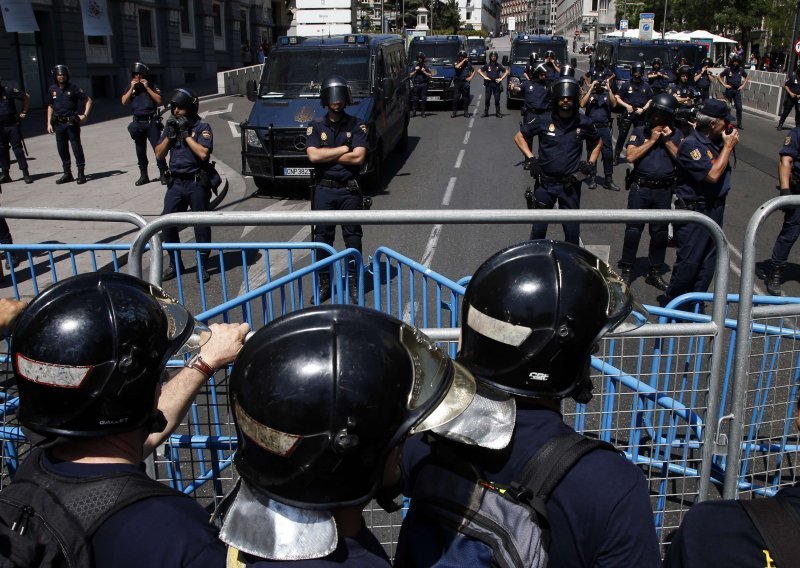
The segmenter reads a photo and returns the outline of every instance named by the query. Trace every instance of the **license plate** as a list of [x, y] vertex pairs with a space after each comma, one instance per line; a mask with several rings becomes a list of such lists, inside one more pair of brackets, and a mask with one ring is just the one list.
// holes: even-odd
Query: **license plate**
[[427, 96], [426, 99], [428, 101], [440, 101], [443, 99], [439, 96]]
[[289, 176], [311, 176], [311, 168], [286, 167], [288, 168], [284, 168], [284, 175]]

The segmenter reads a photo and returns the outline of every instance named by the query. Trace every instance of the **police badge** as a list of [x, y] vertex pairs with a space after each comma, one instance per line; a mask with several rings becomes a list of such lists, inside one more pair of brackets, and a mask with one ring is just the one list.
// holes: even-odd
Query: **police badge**
[[548, 127], [549, 132], [554, 132], [556, 129], [556, 127], [554, 123], [550, 123], [550, 124]]
[[690, 153], [691, 158], [696, 161], [700, 159], [701, 157], [701, 153], [699, 149], [695, 148]]

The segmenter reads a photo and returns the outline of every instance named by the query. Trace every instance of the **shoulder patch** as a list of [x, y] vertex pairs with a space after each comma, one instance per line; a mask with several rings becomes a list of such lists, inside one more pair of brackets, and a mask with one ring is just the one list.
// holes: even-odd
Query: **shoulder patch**
[[312, 126], [308, 126], [306, 130], [306, 135], [309, 136], [313, 133], [313, 128]]
[[786, 136], [784, 142], [784, 146], [788, 146], [791, 145], [791, 138], [790, 136]]
[[366, 125], [364, 124], [362, 124], [360, 125], [360, 129], [364, 134], [368, 134], [368, 129]]
[[629, 141], [631, 141], [631, 142], [636, 140], [636, 135], [634, 134], [629, 137]]
[[699, 149], [695, 148], [690, 153], [691, 158], [696, 161], [700, 159], [701, 157], [701, 153]]
[[211, 139], [212, 135], [210, 130], [203, 130], [201, 133], [202, 137], [206, 139]]
[[16, 93], [20, 92], [18, 88], [14, 87], [12, 90], [13, 93]]

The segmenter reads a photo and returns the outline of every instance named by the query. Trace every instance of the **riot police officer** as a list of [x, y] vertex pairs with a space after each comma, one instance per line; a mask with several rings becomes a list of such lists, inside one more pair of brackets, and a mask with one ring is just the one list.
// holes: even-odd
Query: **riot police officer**
[[[629, 190], [628, 209], [671, 210], [672, 196], [675, 185], [675, 160], [682, 133], [673, 126], [677, 99], [669, 93], [662, 93], [654, 96], [647, 114], [647, 123], [634, 129], [627, 143], [627, 161], [635, 166], [626, 179], [626, 186]], [[645, 281], [662, 291], [668, 287], [660, 274], [665, 260], [668, 239], [668, 223], [650, 223], [649, 265]], [[626, 225], [621, 258], [619, 262], [624, 282], [630, 286], [634, 276], [633, 271], [639, 244], [645, 223], [632, 223]]]
[[[611, 124], [611, 109], [617, 105], [617, 98], [606, 82], [596, 82], [591, 83], [589, 88], [580, 101], [580, 105], [584, 110], [585, 115], [592, 121], [602, 141], [602, 156], [604, 171], [604, 188], [614, 191], [620, 191], [619, 187], [613, 182], [613, 158]], [[588, 188], [592, 190], [596, 189], [596, 164], [588, 182]], [[590, 154], [593, 149], [590, 142], [587, 150]]]
[[647, 74], [648, 82], [654, 94], [665, 92], [669, 89], [670, 79], [669, 75], [662, 67], [662, 62], [660, 58], [654, 58], [651, 63], [651, 71]]
[[694, 106], [699, 97], [696, 89], [691, 83], [691, 69], [687, 64], [678, 68], [676, 72], [676, 78], [675, 83], [670, 87], [670, 92], [675, 98], [679, 105], [689, 107]]
[[614, 165], [618, 164], [620, 154], [623, 148], [632, 124], [635, 128], [643, 125], [646, 111], [654, 94], [649, 84], [642, 79], [644, 71], [644, 64], [639, 62], [633, 64], [631, 68], [631, 80], [621, 84], [618, 90], [617, 97], [619, 104], [625, 109], [625, 113], [618, 117], [618, 136], [614, 154]]
[[428, 83], [432, 73], [429, 68], [425, 65], [425, 55], [422, 51], [417, 54], [417, 62], [409, 75], [412, 83], [411, 96], [412, 117], [417, 116], [417, 110], [420, 109], [422, 118], [426, 116], [425, 111], [426, 107]]
[[[30, 176], [22, 140], [21, 123], [27, 115], [30, 102], [29, 94], [17, 88], [4, 84], [0, 77], [0, 183], [8, 183], [12, 181], [10, 175], [10, 149], [13, 151], [26, 184], [32, 184], [34, 179]], [[16, 101], [21, 101], [22, 109], [18, 110]]]
[[[72, 148], [77, 168], [77, 184], [86, 183], [85, 170], [85, 158], [80, 135], [81, 125], [86, 123], [92, 104], [92, 100], [81, 88], [70, 81], [69, 68], [65, 65], [55, 65], [51, 71], [55, 81], [48, 89], [50, 99], [48, 104], [47, 115], [47, 130], [49, 134], [55, 134], [57, 149], [63, 165], [63, 175], [55, 181], [56, 185], [75, 181], [71, 172], [71, 161], [68, 145]], [[80, 111], [80, 105], [84, 107], [81, 115]]]
[[600, 83], [606, 79], [613, 88], [615, 75], [612, 70], [608, 68], [608, 58], [604, 55], [598, 55], [594, 65], [583, 77], [584, 85], [587, 87], [596, 81]]
[[[350, 90], [345, 79], [338, 75], [332, 75], [324, 80], [321, 86], [320, 97], [321, 105], [327, 108], [327, 113], [312, 123], [307, 130], [307, 154], [314, 167], [314, 190], [312, 198], [312, 210], [362, 210], [362, 194], [358, 181], [360, 167], [366, 158], [368, 143], [368, 128], [362, 121], [344, 111], [352, 102]], [[363, 229], [360, 225], [341, 225], [342, 237], [346, 248], [355, 248], [361, 254]], [[352, 260], [348, 266], [349, 283], [348, 287], [350, 303], [359, 304], [358, 267]], [[335, 225], [315, 225], [313, 233], [314, 241], [333, 245], [335, 236]], [[324, 270], [319, 273], [319, 293], [317, 304], [331, 298], [330, 270]]]
[[550, 90], [547, 84], [546, 78], [547, 72], [543, 63], [539, 63], [531, 72], [531, 79], [523, 81], [520, 86], [523, 92], [524, 99], [522, 111], [524, 122], [529, 122], [537, 117], [550, 112], [551, 108]]
[[463, 113], [465, 117], [469, 116], [468, 111], [470, 100], [470, 82], [474, 76], [475, 70], [470, 62], [466, 51], [462, 50], [458, 54], [458, 59], [454, 65], [454, 87], [452, 113], [451, 117], [456, 117], [458, 111], [463, 107]]
[[548, 88], [561, 74], [561, 68], [555, 58], [555, 52], [551, 50], [547, 50], [545, 53], [545, 58], [544, 62], [547, 72], [547, 77], [546, 77]]
[[[739, 131], [730, 127], [733, 120], [727, 104], [723, 101], [709, 98], [698, 111], [694, 130], [680, 144], [676, 158], [677, 169], [676, 208], [696, 211], [707, 215], [722, 228], [726, 198], [731, 186], [731, 167], [729, 163], [734, 147], [739, 141]], [[711, 236], [706, 229], [696, 224], [675, 225], [675, 239], [678, 244], [677, 258], [673, 268], [669, 285], [661, 299], [663, 305], [682, 294], [690, 292], [706, 292], [714, 275], [716, 255], [716, 248]]]
[[738, 55], [734, 55], [730, 61], [730, 65], [723, 70], [718, 76], [718, 80], [725, 90], [724, 95], [728, 102], [735, 107], [737, 120], [736, 125], [737, 129], [742, 130], [742, 103], [741, 92], [747, 84], [749, 80], [748, 75], [741, 64], [741, 59]]
[[[165, 194], [162, 215], [186, 211], [189, 207], [194, 212], [209, 211], [211, 189], [203, 175], [203, 170], [208, 164], [213, 148], [213, 135], [211, 127], [198, 116], [199, 100], [195, 93], [185, 88], [180, 88], [175, 90], [168, 103], [173, 117], [168, 119], [155, 150], [156, 159], [162, 160], [169, 153], [169, 176], [168, 189]], [[163, 281], [175, 278], [178, 269], [184, 272], [180, 251], [174, 251], [163, 274]], [[210, 251], [204, 249], [200, 254], [200, 264], [197, 269], [197, 278], [204, 283], [211, 280], [207, 268]], [[197, 243], [209, 243], [211, 239], [211, 228], [207, 226], [195, 226], [195, 239]], [[180, 242], [178, 228], [170, 227], [162, 232], [162, 242]]]
[[[158, 107], [162, 102], [161, 92], [158, 85], [150, 83], [149, 77], [150, 73], [149, 67], [140, 62], [135, 62], [131, 68], [132, 78], [128, 89], [122, 96], [121, 101], [123, 105], [131, 104], [133, 114], [132, 121], [128, 126], [128, 131], [134, 141], [140, 174], [139, 178], [135, 183], [136, 187], [150, 182], [148, 175], [147, 141], [154, 149], [159, 140], [161, 129], [160, 117], [158, 113]], [[163, 186], [167, 184], [167, 165], [166, 160], [162, 159], [156, 161], [160, 174], [159, 178]]]
[[782, 130], [785, 121], [793, 108], [795, 113], [795, 125], [800, 127], [800, 64], [795, 68], [795, 72], [788, 76], [784, 86], [784, 94], [783, 107], [776, 130]]
[[710, 70], [712, 63], [710, 58], [704, 58], [702, 62], [700, 70], [694, 76], [695, 85], [699, 91], [701, 100], [703, 102], [709, 98], [709, 92], [713, 75]]
[[[529, 161], [530, 175], [536, 179], [531, 205], [537, 209], [551, 209], [558, 203], [559, 209], [580, 209], [581, 183], [576, 174], [587, 176], [593, 172], [602, 147], [602, 141], [591, 119], [579, 112], [580, 87], [573, 77], [560, 77], [551, 87], [552, 109], [549, 119], [537, 120], [523, 124], [515, 136], [515, 143]], [[563, 223], [565, 241], [578, 245], [580, 240], [580, 225], [576, 223]], [[546, 223], [533, 223], [530, 239], [544, 239], [548, 227]], [[528, 141], [535, 136], [540, 136], [539, 157], [535, 158]], [[584, 143], [594, 145], [587, 162], [581, 162]]]
[[534, 72], [539, 63], [536, 52], [529, 53], [529, 61], [525, 68], [523, 72], [523, 76], [525, 80], [534, 80]]
[[484, 110], [483, 117], [488, 117], [491, 97], [494, 96], [495, 110], [495, 115], [501, 118], [500, 105], [500, 94], [502, 91], [502, 82], [507, 76], [509, 72], [505, 67], [498, 63], [498, 55], [496, 51], [491, 51], [489, 60], [478, 72], [484, 78], [485, 92]]

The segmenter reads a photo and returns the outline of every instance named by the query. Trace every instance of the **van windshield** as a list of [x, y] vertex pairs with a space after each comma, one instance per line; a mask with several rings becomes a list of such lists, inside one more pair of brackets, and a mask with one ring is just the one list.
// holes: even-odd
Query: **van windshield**
[[681, 58], [685, 58], [687, 60], [687, 64], [693, 67], [697, 66], [699, 64], [702, 52], [698, 49], [697, 45], [691, 44], [685, 44], [687, 45], [675, 46], [673, 48], [673, 62], [679, 62]]
[[485, 41], [482, 39], [467, 39], [467, 47], [471, 49], [476, 48], [485, 48]]
[[661, 58], [663, 68], [667, 68], [670, 62], [669, 55], [669, 51], [665, 46], [655, 45], [619, 45], [618, 50], [617, 65], [629, 67], [632, 63], [643, 62], [648, 68], [654, 58]]
[[511, 61], [512, 64], [528, 64], [530, 53], [535, 53], [538, 60], [544, 60], [546, 51], [550, 50], [555, 53], [555, 59], [563, 64], [567, 60], [566, 49], [563, 45], [549, 43], [517, 43], [513, 50]]
[[369, 47], [362, 48], [332, 49], [277, 49], [271, 52], [263, 71], [258, 95], [267, 96], [304, 97], [319, 97], [321, 81], [333, 74], [342, 75], [347, 81], [353, 97], [368, 96], [370, 89], [369, 62], [370, 58]]
[[440, 65], [454, 64], [457, 58], [459, 47], [459, 43], [453, 42], [451, 43], [423, 44], [412, 45], [409, 54], [409, 62], [416, 62], [419, 51], [425, 55], [427, 64]]

